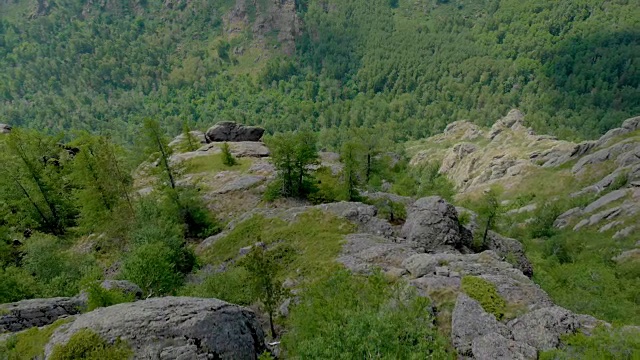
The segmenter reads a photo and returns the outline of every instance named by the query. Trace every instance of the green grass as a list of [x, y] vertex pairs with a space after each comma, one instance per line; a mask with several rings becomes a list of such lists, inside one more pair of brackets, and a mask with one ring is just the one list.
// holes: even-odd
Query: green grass
[[563, 348], [540, 353], [539, 360], [545, 360], [593, 359], [610, 360], [633, 360], [640, 359], [640, 331], [632, 329], [617, 329], [613, 330], [605, 328], [598, 328], [590, 337], [580, 333], [562, 337]]
[[218, 154], [214, 154], [206, 156], [197, 157], [190, 159], [185, 162], [186, 166], [186, 171], [191, 174], [208, 172], [212, 173], [224, 171], [234, 171], [245, 172], [251, 167], [251, 162], [249, 159], [237, 158], [238, 164], [234, 166], [227, 166], [223, 164], [222, 153]]
[[287, 222], [280, 219], [271, 219], [260, 216], [255, 216], [237, 225], [231, 233], [216, 242], [201, 255], [205, 263], [218, 264], [237, 257], [240, 248], [252, 245], [257, 242], [261, 241], [267, 244], [282, 243], [290, 246], [295, 250], [296, 255], [286, 270], [292, 275], [312, 276], [316, 273], [323, 271], [332, 266], [336, 266], [335, 260], [341, 250], [344, 235], [351, 233], [354, 229], [354, 225], [331, 214], [325, 213], [319, 210], [313, 210], [298, 216], [297, 220], [293, 222]]
[[549, 293], [554, 302], [575, 312], [588, 314], [609, 322], [633, 325], [640, 324], [640, 262], [633, 261], [617, 264], [610, 259], [633, 247], [636, 239], [632, 237], [628, 239], [613, 240], [610, 234], [597, 232], [597, 230], [585, 230], [578, 232], [564, 230], [547, 239], [525, 239], [526, 252], [534, 267], [534, 275], [533, 280]]
[[0, 344], [0, 359], [5, 360], [29, 360], [43, 357], [44, 353], [44, 348], [53, 333], [62, 325], [71, 321], [70, 319], [61, 319], [48, 326], [41, 328], [35, 327], [10, 337], [4, 342]]

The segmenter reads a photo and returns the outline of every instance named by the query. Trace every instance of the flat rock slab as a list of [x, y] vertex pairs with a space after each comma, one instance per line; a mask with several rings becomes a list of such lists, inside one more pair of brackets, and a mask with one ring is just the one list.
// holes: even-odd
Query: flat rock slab
[[41, 327], [51, 324], [57, 320], [57, 319], [77, 314], [84, 308], [86, 304], [84, 300], [78, 297], [71, 298], [60, 297], [56, 298], [24, 300], [18, 302], [0, 305], [0, 324], [0, 332], [15, 332], [20, 331], [34, 327]]
[[116, 305], [100, 309], [78, 316], [72, 323], [61, 326], [52, 336], [45, 348], [45, 359], [50, 358], [54, 345], [67, 343], [73, 334], [83, 329], [91, 329], [107, 341], [112, 342], [119, 338], [127, 342], [134, 352], [136, 359], [254, 359], [265, 350], [264, 334], [254, 313], [250, 310], [215, 299], [208, 299], [181, 297], [166, 297]]

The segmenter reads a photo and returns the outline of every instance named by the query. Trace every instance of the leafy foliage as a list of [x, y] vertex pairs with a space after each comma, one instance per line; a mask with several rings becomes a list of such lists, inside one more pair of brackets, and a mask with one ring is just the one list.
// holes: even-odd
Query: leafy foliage
[[97, 308], [115, 305], [121, 303], [132, 302], [135, 298], [135, 294], [126, 294], [122, 291], [118, 289], [104, 289], [99, 282], [92, 282], [85, 289], [88, 295], [87, 307], [86, 311], [91, 311]]
[[71, 185], [67, 177], [68, 171], [66, 163], [74, 150], [67, 149], [59, 143], [60, 138], [47, 136], [34, 131], [14, 130], [1, 145], [0, 170], [1, 183], [0, 190], [7, 204], [3, 221], [11, 225], [23, 228], [34, 227], [45, 232], [56, 234], [62, 234], [69, 227], [75, 224], [76, 210], [73, 205], [73, 200], [70, 189]]
[[290, 253], [292, 249], [284, 246], [280, 246], [270, 250], [265, 249], [259, 245], [254, 245], [246, 257], [242, 259], [241, 264], [247, 271], [249, 276], [248, 280], [255, 298], [261, 302], [269, 316], [269, 323], [272, 337], [276, 338], [276, 332], [273, 318], [278, 306], [286, 294], [286, 292], [282, 284], [281, 274], [291, 257]]
[[58, 344], [54, 347], [50, 357], [53, 360], [73, 360], [77, 359], [100, 360], [122, 360], [132, 358], [133, 352], [125, 342], [120, 339], [116, 340], [114, 344], [110, 344], [103, 340], [99, 335], [88, 329], [82, 329], [72, 335], [68, 342], [63, 345]]

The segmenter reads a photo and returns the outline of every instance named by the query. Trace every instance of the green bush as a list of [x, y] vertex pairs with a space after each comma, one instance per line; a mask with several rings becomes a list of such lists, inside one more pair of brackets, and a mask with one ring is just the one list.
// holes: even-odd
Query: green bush
[[114, 344], [109, 344], [97, 334], [87, 329], [83, 329], [73, 334], [66, 344], [62, 345], [59, 344], [55, 346], [49, 358], [51, 360], [75, 360], [79, 359], [96, 360], [125, 360], [133, 357], [133, 352], [126, 343], [118, 339]]
[[341, 184], [339, 177], [334, 175], [329, 167], [321, 167], [314, 173], [317, 180], [316, 185], [311, 190], [308, 199], [314, 204], [321, 204], [348, 200], [346, 194], [343, 190], [343, 184]]
[[39, 286], [35, 278], [22, 268], [9, 267], [5, 269], [0, 269], [0, 303], [7, 303], [36, 297], [39, 293]]
[[481, 278], [473, 276], [464, 276], [461, 285], [463, 291], [470, 297], [478, 301], [485, 311], [495, 316], [499, 320], [503, 319], [506, 309], [506, 302], [497, 292], [495, 285]]
[[304, 359], [362, 359], [366, 358], [387, 359], [451, 359], [455, 357], [446, 353], [447, 340], [439, 336], [433, 323], [433, 319], [428, 310], [429, 304], [427, 299], [417, 296], [414, 289], [402, 284], [389, 285], [382, 274], [377, 273], [369, 277], [354, 277], [348, 272], [343, 270], [334, 273], [310, 286], [303, 294], [300, 304], [292, 308], [290, 315], [290, 330], [282, 339], [283, 348], [290, 357]]
[[528, 225], [529, 233], [531, 238], [549, 238], [558, 232], [554, 225], [555, 220], [566, 210], [559, 206], [557, 202], [545, 202], [534, 211], [533, 216], [533, 222]]
[[118, 289], [113, 289], [107, 290], [100, 286], [100, 282], [93, 282], [85, 289], [88, 294], [88, 299], [86, 311], [91, 311], [97, 308], [115, 305], [121, 303], [132, 302], [135, 298], [135, 294], [126, 294], [122, 291]]
[[146, 294], [161, 295], [174, 293], [182, 283], [183, 279], [183, 274], [179, 273], [176, 267], [175, 258], [175, 251], [162, 243], [149, 243], [137, 247], [125, 258], [122, 271], [122, 278], [126, 279], [140, 286]]
[[93, 271], [97, 266], [95, 260], [89, 256], [76, 254], [65, 250], [62, 245], [60, 239], [51, 236], [36, 234], [29, 240], [25, 246], [26, 251], [23, 263], [23, 268], [34, 276], [40, 287], [41, 292], [39, 296], [47, 297], [64, 296], [71, 296], [76, 295], [79, 291], [80, 281], [84, 275]]

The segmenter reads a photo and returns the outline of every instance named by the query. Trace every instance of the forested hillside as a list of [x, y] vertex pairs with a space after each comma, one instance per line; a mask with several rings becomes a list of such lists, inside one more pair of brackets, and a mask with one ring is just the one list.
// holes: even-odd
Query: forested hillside
[[340, 128], [379, 125], [396, 140], [425, 137], [443, 129], [447, 123], [464, 118], [485, 126], [514, 106], [529, 114], [527, 120], [536, 130], [566, 138], [593, 138], [640, 111], [640, 4], [630, 0], [531, 1], [505, 0], [290, 0], [274, 3], [262, 0], [244, 1], [169, 0], [162, 2], [124, 0], [88, 1], [52, 0], [1, 0], [0, 13], [0, 122], [22, 127], [45, 128], [52, 132], [75, 129], [106, 131], [123, 140], [132, 141], [145, 116], [153, 117], [174, 134], [185, 120], [200, 128], [223, 119], [264, 126], [272, 133], [306, 126], [322, 131], [321, 142], [334, 147], [341, 143]]

